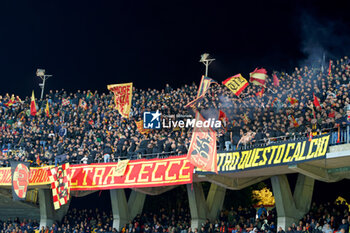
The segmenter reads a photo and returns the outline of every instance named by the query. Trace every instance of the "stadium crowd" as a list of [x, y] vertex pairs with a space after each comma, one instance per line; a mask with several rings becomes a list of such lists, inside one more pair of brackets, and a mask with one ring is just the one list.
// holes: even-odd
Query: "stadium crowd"
[[119, 230], [113, 228], [113, 214], [109, 211], [103, 211], [98, 208], [94, 209], [70, 209], [61, 222], [57, 222], [50, 226], [42, 227], [35, 221], [23, 219], [21, 221], [17, 218], [13, 220], [0, 221], [0, 233], [31, 233], [35, 232], [44, 233], [94, 233], [103, 232], [110, 233], [114, 232], [127, 233], [214, 233], [286, 233], [348, 233], [350, 219], [348, 206], [328, 203], [317, 205], [313, 203], [309, 212], [298, 222], [294, 223], [287, 229], [283, 229], [276, 225], [276, 216], [275, 209], [268, 210], [263, 206], [256, 208], [252, 207], [246, 208], [240, 207], [221, 211], [220, 216], [212, 223], [208, 219], [201, 225], [200, 229], [192, 229], [189, 209], [183, 208], [168, 210], [160, 208], [158, 212], [154, 213], [149, 212], [139, 215]]
[[[116, 161], [121, 158], [134, 159], [146, 154], [180, 155], [187, 152], [191, 138], [191, 129], [176, 128], [156, 130], [143, 134], [137, 128], [136, 121], [141, 121], [143, 111], [160, 111], [164, 115], [189, 115], [188, 111], [184, 106], [196, 97], [198, 87], [194, 84], [174, 89], [167, 84], [163, 90], [148, 89], [144, 90], [134, 88], [131, 111], [129, 119], [122, 118], [114, 108], [113, 93], [108, 94], [79, 90], [75, 93], [68, 93], [64, 90], [49, 91], [43, 100], [36, 100], [38, 111], [36, 116], [30, 116], [30, 98], [21, 99], [14, 95], [6, 94], [0, 97], [0, 165], [8, 166], [10, 160], [30, 161], [32, 165], [55, 164], [67, 161], [71, 163], [87, 163]], [[218, 140], [219, 151], [239, 149], [240, 146], [262, 143], [272, 139], [286, 140], [295, 137], [303, 137], [311, 134], [332, 133], [331, 143], [339, 143], [348, 137], [345, 131], [348, 121], [345, 108], [350, 102], [349, 97], [350, 83], [349, 85], [350, 69], [348, 56], [332, 62], [331, 71], [307, 67], [296, 68], [291, 74], [274, 72], [280, 81], [275, 85], [270, 76], [264, 87], [250, 84], [238, 97], [223, 85], [213, 85], [197, 107], [205, 117], [214, 116], [218, 118], [220, 109], [228, 119], [223, 118], [225, 128], [219, 129]], [[321, 106], [314, 106], [314, 94]], [[44, 111], [48, 102], [49, 114]]]

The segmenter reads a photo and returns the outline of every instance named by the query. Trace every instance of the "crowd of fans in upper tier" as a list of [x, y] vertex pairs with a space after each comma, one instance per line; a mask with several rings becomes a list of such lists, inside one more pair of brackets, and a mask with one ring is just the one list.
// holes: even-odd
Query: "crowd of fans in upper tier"
[[[87, 163], [116, 161], [120, 158], [134, 159], [146, 154], [180, 155], [187, 152], [191, 138], [191, 129], [170, 128], [154, 130], [147, 134], [140, 134], [135, 122], [141, 120], [144, 111], [160, 111], [163, 115], [189, 115], [188, 111], [184, 106], [196, 97], [198, 86], [194, 84], [175, 89], [168, 85], [162, 90], [134, 88], [130, 118], [125, 120], [114, 108], [113, 94], [99, 93], [79, 90], [75, 93], [68, 93], [64, 90], [49, 91], [42, 100], [37, 99], [38, 112], [36, 116], [30, 116], [30, 96], [22, 100], [11, 94], [0, 95], [0, 165], [7, 166], [9, 160], [31, 161], [32, 165], [55, 164], [67, 161], [73, 163]], [[337, 60], [332, 61], [330, 73], [326, 67], [322, 72], [320, 68], [303, 67], [297, 68], [291, 73], [275, 72], [279, 80], [279, 86], [273, 85], [272, 75], [270, 74], [262, 95], [257, 95], [263, 87], [251, 84], [237, 97], [223, 85], [212, 85], [198, 107], [204, 117], [214, 116], [218, 119], [219, 110], [225, 113], [228, 119], [224, 128], [218, 130], [218, 150], [233, 150], [248, 144], [260, 143], [272, 138], [284, 139], [328, 132], [333, 132], [331, 144], [347, 139], [347, 135], [344, 130], [348, 122], [346, 106], [350, 103], [349, 95], [350, 87], [350, 66], [348, 56]], [[313, 106], [314, 94], [322, 107]], [[79, 106], [80, 99], [87, 103], [87, 109]], [[45, 111], [47, 101], [49, 106], [49, 117]], [[68, 100], [69, 104], [62, 104]]]
[[188, 209], [183, 208], [168, 210], [160, 208], [158, 212], [153, 213], [149, 212], [138, 215], [131, 221], [120, 229], [113, 228], [113, 215], [111, 211], [103, 211], [99, 209], [70, 209], [61, 222], [57, 222], [49, 226], [40, 228], [37, 221], [22, 219], [9, 219], [5, 221], [0, 221], [0, 233], [41, 233], [146, 233], [258, 233], [348, 233], [350, 219], [348, 206], [328, 203], [317, 205], [314, 202], [310, 210], [299, 222], [295, 222], [287, 229], [277, 226], [275, 209], [266, 210], [265, 206], [245, 208], [240, 207], [221, 211], [220, 216], [214, 221], [207, 220], [201, 224], [200, 228], [191, 228], [191, 217]]

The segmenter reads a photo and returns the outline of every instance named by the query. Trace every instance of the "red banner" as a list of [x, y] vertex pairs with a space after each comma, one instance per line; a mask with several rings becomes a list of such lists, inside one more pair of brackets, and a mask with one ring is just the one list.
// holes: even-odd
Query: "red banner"
[[[137, 160], [129, 161], [124, 176], [118, 176], [117, 163], [105, 163], [85, 165], [70, 165], [71, 173], [70, 179], [71, 183], [71, 190], [97, 190], [123, 188], [134, 188], [151, 187], [177, 185], [192, 183], [192, 177], [194, 168], [185, 156], [173, 157], [163, 159]], [[49, 167], [40, 167], [38, 168], [31, 168], [30, 170], [29, 187], [38, 186], [51, 183], [46, 172]], [[10, 168], [2, 168], [0, 171], [0, 186], [11, 186], [11, 172]]]
[[108, 85], [107, 88], [114, 93], [114, 97], [115, 107], [124, 118], [129, 118], [130, 109], [131, 107], [132, 97], [133, 83], [125, 83], [123, 84], [116, 84]]
[[[195, 127], [192, 136], [189, 150], [187, 155], [187, 159], [195, 166], [200, 169], [207, 171], [216, 172], [217, 174], [217, 160], [216, 137], [216, 132], [212, 128], [208, 127]], [[196, 114], [196, 121], [200, 121], [204, 122], [205, 119], [201, 116], [198, 111]]]

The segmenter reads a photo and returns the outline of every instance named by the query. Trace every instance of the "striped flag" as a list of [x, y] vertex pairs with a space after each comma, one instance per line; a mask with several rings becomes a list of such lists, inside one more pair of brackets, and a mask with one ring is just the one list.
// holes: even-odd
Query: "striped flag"
[[201, 81], [200, 86], [197, 93], [197, 99], [200, 96], [204, 95], [209, 88], [211, 84], [216, 84], [218, 83], [214, 80], [208, 77], [205, 77], [203, 74]]
[[69, 180], [70, 174], [69, 163], [67, 163], [60, 166], [52, 168], [47, 170], [49, 179], [51, 183], [51, 187], [52, 191], [54, 208], [55, 210], [60, 208], [63, 205], [67, 203], [70, 197], [70, 178]]
[[258, 69], [257, 68], [252, 72], [250, 74], [250, 82], [256, 85], [260, 85], [265, 86], [266, 79], [268, 76], [267, 77], [267, 72], [264, 68]]

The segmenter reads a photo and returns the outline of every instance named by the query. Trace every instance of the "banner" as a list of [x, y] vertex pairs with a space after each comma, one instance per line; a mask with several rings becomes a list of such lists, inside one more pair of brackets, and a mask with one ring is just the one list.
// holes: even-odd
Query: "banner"
[[223, 84], [227, 87], [237, 96], [241, 95], [240, 94], [249, 84], [245, 78], [243, 78], [241, 74], [237, 74], [237, 75], [231, 77], [222, 82], [222, 84]]
[[58, 209], [63, 205], [67, 203], [70, 197], [70, 174], [69, 163], [67, 163], [60, 166], [52, 168], [47, 170], [49, 178], [50, 179], [53, 198], [54, 210]]
[[11, 170], [12, 190], [12, 195], [14, 200], [25, 200], [28, 186], [29, 184], [29, 175], [30, 177], [29, 163], [11, 161]]
[[[290, 164], [294, 164], [311, 160], [324, 158], [328, 150], [330, 135], [322, 135], [324, 136], [313, 137], [311, 141], [307, 139], [304, 140], [285, 143], [276, 143], [268, 146], [255, 148], [253, 149], [218, 154], [218, 173], [228, 173], [245, 171], [251, 169], [255, 169]], [[207, 173], [207, 172], [198, 170], [196, 173]]]
[[[217, 172], [217, 159], [216, 136], [216, 131], [209, 127], [195, 127], [193, 131], [190, 146], [188, 151], [187, 158], [193, 165], [203, 170]], [[205, 121], [198, 111], [196, 114], [196, 121]]]
[[132, 97], [133, 83], [125, 83], [123, 84], [116, 84], [108, 85], [107, 88], [114, 93], [114, 97], [115, 107], [124, 118], [129, 118], [129, 115], [132, 101]]
[[[123, 188], [136, 188], [178, 185], [192, 183], [192, 177], [194, 168], [186, 158], [186, 156], [175, 156], [163, 159], [148, 159], [132, 160], [128, 162], [123, 175], [121, 175], [124, 165], [118, 165], [118, 163], [104, 163], [85, 165], [86, 164], [76, 165], [71, 165], [69, 179], [71, 183], [70, 190], [97, 190]], [[30, 169], [29, 186], [34, 187], [51, 184], [49, 179], [47, 170], [54, 167], [52, 166], [48, 166], [44, 167], [34, 167]], [[11, 172], [10, 168], [0, 168], [0, 186], [11, 186]], [[122, 163], [126, 163], [126, 161], [122, 161]]]

